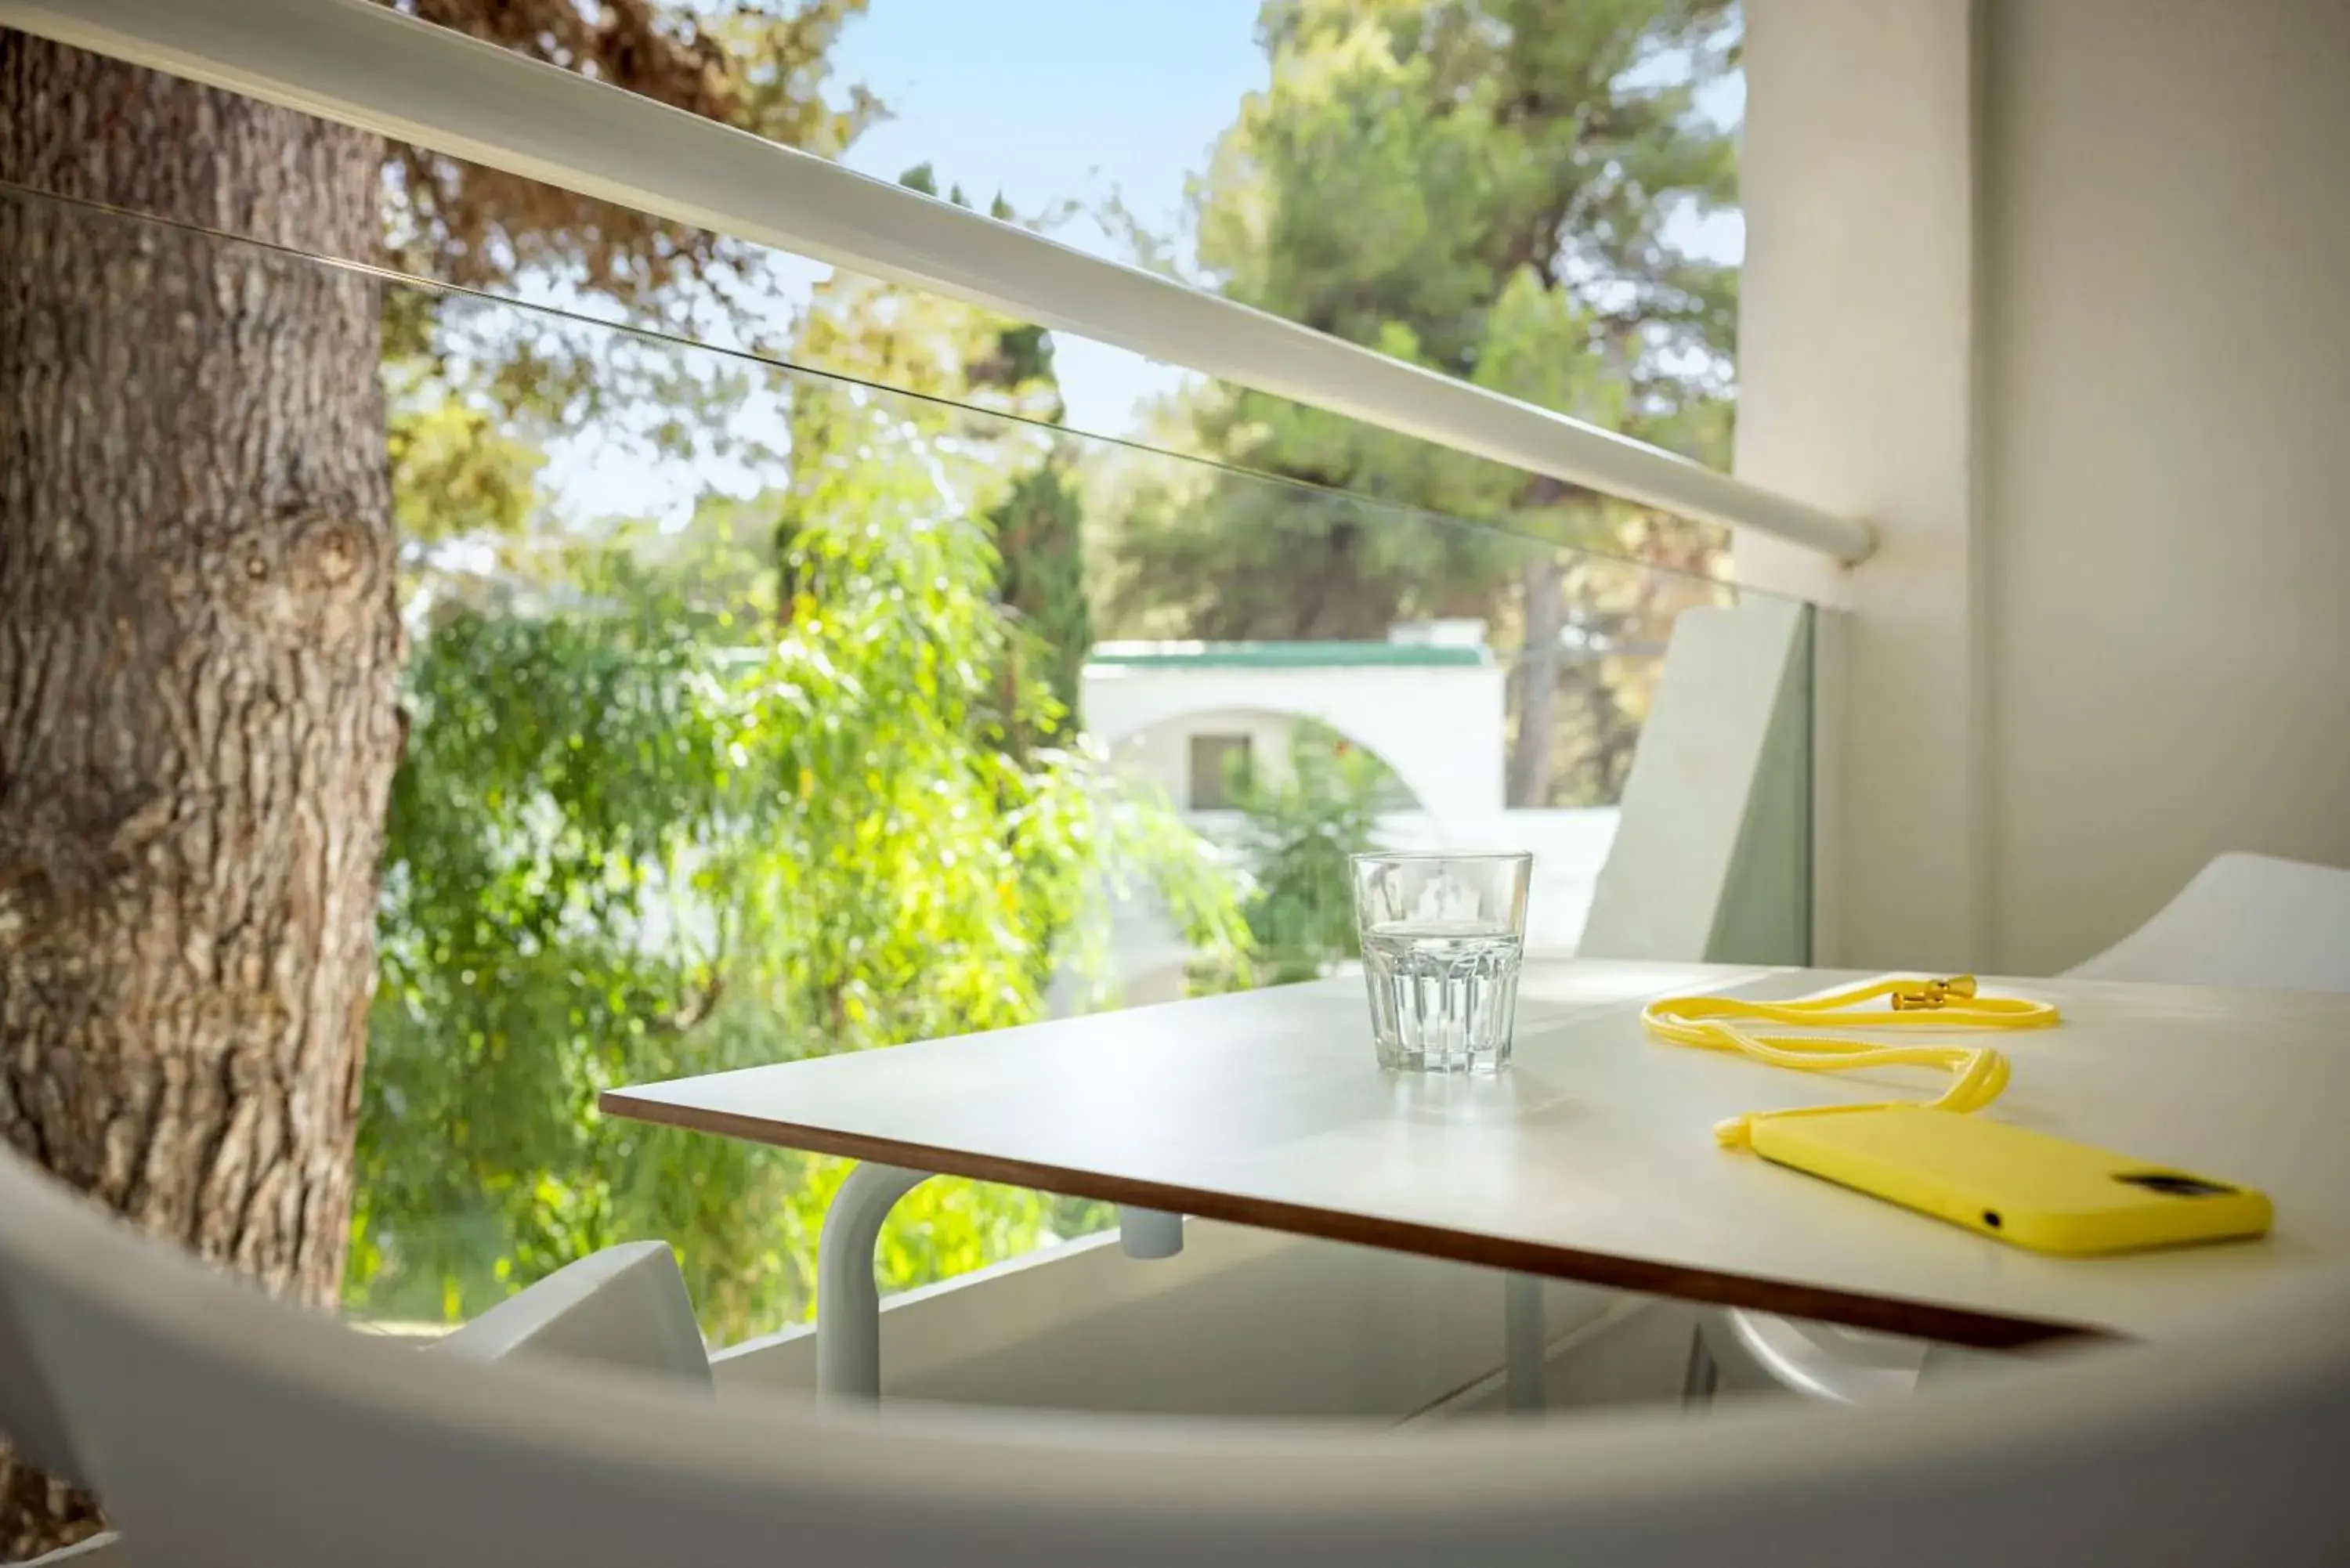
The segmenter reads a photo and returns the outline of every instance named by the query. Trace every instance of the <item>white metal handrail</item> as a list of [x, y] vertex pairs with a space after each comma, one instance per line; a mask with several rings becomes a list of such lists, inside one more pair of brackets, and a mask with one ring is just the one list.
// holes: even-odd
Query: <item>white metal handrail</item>
[[1866, 556], [1874, 541], [1865, 524], [1737, 480], [1650, 445], [1396, 359], [1152, 274], [1089, 255], [1053, 240], [360, 0], [0, 0], [0, 23], [670, 219], [950, 296], [1462, 452], [1701, 520], [1754, 530], [1853, 563]]

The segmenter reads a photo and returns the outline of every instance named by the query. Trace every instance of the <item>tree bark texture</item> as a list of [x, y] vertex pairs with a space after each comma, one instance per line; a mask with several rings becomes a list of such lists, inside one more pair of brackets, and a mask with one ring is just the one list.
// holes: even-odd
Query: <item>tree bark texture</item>
[[[0, 1138], [151, 1231], [310, 1304], [335, 1302], [346, 1243], [384, 805], [400, 744], [393, 682], [400, 654], [380, 372], [380, 296], [369, 279], [264, 250], [0, 188]], [[366, 259], [378, 254], [382, 146], [375, 138], [13, 33], [0, 32], [0, 181], [331, 255]], [[88, 1503], [0, 1457], [0, 1559], [88, 1532]]]

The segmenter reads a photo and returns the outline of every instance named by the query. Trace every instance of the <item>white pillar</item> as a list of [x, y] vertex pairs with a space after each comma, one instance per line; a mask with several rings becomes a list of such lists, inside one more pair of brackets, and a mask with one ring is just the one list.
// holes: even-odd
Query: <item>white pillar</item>
[[1742, 294], [1737, 472], [1741, 476], [1868, 520], [1879, 532], [1877, 554], [1851, 570], [1752, 535], [1736, 539], [1737, 576], [1839, 607], [1821, 618], [1815, 766], [1814, 962], [1968, 970], [1984, 961], [1989, 948], [1984, 527], [1977, 389], [1981, 332], [1977, 244], [1978, 4], [1968, 0], [1750, 0], [1744, 46], [1748, 96], [1741, 179], [1748, 236]]

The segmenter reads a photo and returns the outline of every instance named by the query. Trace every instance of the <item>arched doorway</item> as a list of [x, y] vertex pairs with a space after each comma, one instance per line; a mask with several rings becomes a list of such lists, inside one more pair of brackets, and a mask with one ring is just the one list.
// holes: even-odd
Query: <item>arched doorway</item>
[[1097, 739], [1139, 761], [1180, 804], [1193, 805], [1195, 762], [1215, 753], [1194, 743], [1206, 739], [1278, 753], [1297, 720], [1312, 720], [1382, 759], [1440, 834], [1492, 817], [1503, 806], [1504, 673], [1482, 649], [1381, 644], [1103, 644], [1085, 669], [1083, 696], [1085, 726]]

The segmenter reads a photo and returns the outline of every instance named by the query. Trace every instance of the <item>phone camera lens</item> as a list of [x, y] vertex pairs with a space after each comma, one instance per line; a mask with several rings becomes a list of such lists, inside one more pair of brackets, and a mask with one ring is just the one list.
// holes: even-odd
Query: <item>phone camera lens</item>
[[2116, 1180], [2152, 1191], [2180, 1198], [2199, 1198], [2226, 1194], [2233, 1189], [2181, 1173], [2155, 1171], [2116, 1174]]

